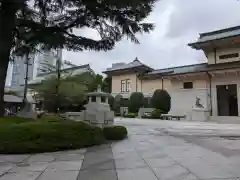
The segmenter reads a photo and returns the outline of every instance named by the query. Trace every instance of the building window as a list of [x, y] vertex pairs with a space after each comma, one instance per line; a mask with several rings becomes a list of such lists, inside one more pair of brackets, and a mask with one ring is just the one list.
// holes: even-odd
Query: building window
[[126, 92], [130, 92], [131, 90], [131, 82], [128, 78], [126, 81]]
[[130, 92], [131, 90], [131, 83], [130, 79], [124, 79], [126, 80], [121, 80], [121, 92]]
[[126, 90], [126, 80], [121, 80], [121, 92], [125, 92]]
[[183, 88], [186, 89], [192, 89], [193, 87], [193, 82], [184, 82], [183, 84]]
[[239, 53], [233, 53], [231, 54], [220, 55], [219, 58], [220, 59], [226, 59], [239, 57]]

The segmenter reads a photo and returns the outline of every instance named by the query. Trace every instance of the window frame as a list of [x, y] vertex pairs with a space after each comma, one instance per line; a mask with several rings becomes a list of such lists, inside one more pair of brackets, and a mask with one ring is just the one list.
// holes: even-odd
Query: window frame
[[239, 53], [229, 53], [231, 54], [227, 54], [219, 55], [219, 60], [230, 59], [234, 58], [238, 58], [239, 57]]
[[123, 79], [125, 80], [121, 80], [121, 92], [130, 92], [131, 90], [131, 80], [129, 79]]
[[121, 92], [125, 92], [126, 90], [126, 80], [121, 80], [121, 85], [120, 89], [121, 87]]
[[130, 79], [126, 79], [126, 92], [130, 92], [131, 90], [131, 80]]
[[[183, 82], [183, 89], [193, 89], [193, 82], [191, 81], [186, 81], [188, 82]], [[190, 86], [188, 86], [189, 84]], [[190, 84], [191, 84], [192, 85], [190, 85]]]

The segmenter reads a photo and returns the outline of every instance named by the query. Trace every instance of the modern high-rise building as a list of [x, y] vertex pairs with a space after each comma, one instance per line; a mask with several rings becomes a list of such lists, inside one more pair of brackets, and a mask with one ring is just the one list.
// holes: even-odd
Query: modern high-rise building
[[36, 60], [35, 64], [36, 68], [36, 76], [56, 70], [56, 66], [57, 60], [63, 61], [62, 60], [62, 49], [59, 49], [55, 50], [46, 50], [40, 53], [36, 56]]
[[[11, 86], [11, 90], [16, 91], [20, 94], [18, 95], [23, 95], [25, 82], [25, 79], [28, 78], [28, 80], [32, 80], [33, 79], [34, 61], [35, 55], [31, 55], [30, 54], [28, 62], [26, 58], [26, 56], [20, 57], [16, 57], [14, 60], [12, 67], [12, 75]], [[28, 63], [28, 74], [26, 77], [27, 65]]]

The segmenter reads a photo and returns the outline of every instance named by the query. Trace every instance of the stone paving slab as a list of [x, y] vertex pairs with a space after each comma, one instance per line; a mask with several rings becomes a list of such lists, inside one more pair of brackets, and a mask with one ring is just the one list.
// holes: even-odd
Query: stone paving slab
[[76, 180], [78, 175], [79, 171], [46, 171], [36, 180]]
[[20, 164], [17, 166], [13, 167], [10, 171], [11, 172], [19, 173], [20, 172], [42, 172], [48, 167], [48, 163], [44, 162], [35, 162], [30, 164], [22, 163], [24, 164]]
[[41, 154], [37, 155], [34, 155], [30, 156], [28, 160], [27, 159], [28, 163], [37, 162], [51, 162], [55, 160], [55, 156], [53, 155], [48, 155]]
[[81, 170], [80, 170], [78, 175], [77, 180], [118, 180], [112, 151], [110, 143], [106, 145], [103, 145], [94, 147], [88, 149], [84, 157], [84, 159]]
[[131, 160], [127, 159], [115, 159], [116, 169], [129, 169], [138, 168], [147, 167], [147, 166], [144, 160], [133, 160], [129, 159]]
[[29, 155], [0, 155], [0, 163], [18, 163], [23, 161], [29, 158]]
[[3, 175], [5, 176], [0, 177], [0, 180], [36, 180], [38, 176], [39, 177], [41, 173], [42, 172], [27, 172], [23, 171], [23, 172], [14, 173], [10, 173]]
[[82, 160], [80, 161], [57, 161], [49, 163], [48, 167], [47, 167], [46, 171], [79, 171], [81, 169], [82, 161]]
[[193, 174], [191, 174], [188, 170], [183, 167], [179, 165], [175, 165], [177, 164], [170, 166], [171, 167], [159, 168], [153, 168], [154, 173], [155, 173], [158, 178], [158, 179], [165, 180], [170, 180], [183, 179], [190, 175], [193, 176]]
[[117, 180], [117, 175], [115, 170], [111, 169], [107, 170], [86, 170], [80, 171], [80, 172], [78, 176], [78, 180]]
[[117, 170], [118, 180], [158, 180], [158, 179], [155, 175], [150, 169], [146, 167], [147, 168], [143, 168], [131, 169]]

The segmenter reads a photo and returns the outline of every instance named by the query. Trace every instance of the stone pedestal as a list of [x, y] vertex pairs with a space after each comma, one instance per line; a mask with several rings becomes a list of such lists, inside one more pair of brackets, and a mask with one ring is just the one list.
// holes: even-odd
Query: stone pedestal
[[194, 121], [203, 121], [201, 122], [205, 121], [208, 121], [210, 117], [210, 111], [209, 109], [201, 108], [193, 108], [192, 111], [191, 116], [191, 120]]

